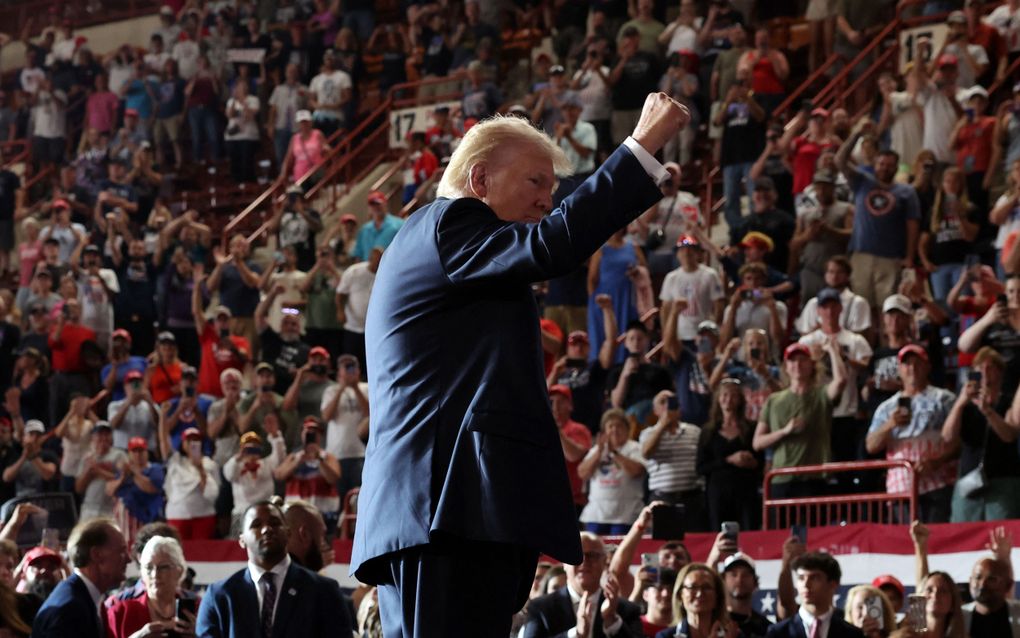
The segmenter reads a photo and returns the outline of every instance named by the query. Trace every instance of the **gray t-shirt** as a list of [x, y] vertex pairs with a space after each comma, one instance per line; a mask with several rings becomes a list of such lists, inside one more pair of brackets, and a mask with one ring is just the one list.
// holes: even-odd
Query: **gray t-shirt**
[[[106, 481], [102, 477], [96, 476], [86, 487], [81, 505], [80, 520], [86, 520], [97, 517], [106, 516], [112, 516], [116, 500], [106, 494]], [[86, 457], [83, 467], [88, 467], [91, 459], [106, 469], [116, 472], [118, 467], [127, 462], [127, 455], [122, 449], [112, 448], [106, 454], [97, 457], [93, 452]]]

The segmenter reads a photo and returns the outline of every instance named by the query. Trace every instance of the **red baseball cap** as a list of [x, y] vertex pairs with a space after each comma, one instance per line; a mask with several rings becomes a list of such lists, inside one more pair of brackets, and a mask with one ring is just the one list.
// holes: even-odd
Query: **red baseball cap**
[[138, 370], [131, 370], [126, 373], [125, 377], [125, 381], [131, 381], [137, 379], [143, 379], [143, 374]]
[[810, 348], [806, 345], [800, 342], [796, 342], [789, 345], [785, 348], [783, 357], [784, 361], [789, 359], [798, 354], [802, 354], [809, 357], [811, 356]]
[[951, 66], [958, 66], [958, 59], [956, 55], [945, 53], [939, 57], [937, 67]]
[[112, 339], [123, 338], [131, 344], [132, 338], [129, 332], [124, 328], [114, 330], [111, 336]]
[[341, 215], [340, 220], [341, 223], [357, 223], [358, 221], [357, 217], [352, 214], [348, 214]]
[[388, 203], [388, 199], [385, 194], [380, 191], [376, 190], [369, 193], [367, 197], [368, 203], [372, 203], [384, 205]]
[[313, 416], [309, 416], [304, 419], [302, 425], [302, 429], [314, 429], [322, 431], [323, 427], [321, 423], [318, 419]]
[[41, 546], [36, 546], [29, 550], [24, 557], [25, 564], [30, 565], [38, 560], [45, 558], [52, 558], [61, 561], [61, 557], [59, 553], [47, 547]]
[[70, 204], [66, 200], [62, 198], [58, 198], [52, 203], [51, 208], [60, 208], [71, 209]]
[[810, 112], [811, 117], [819, 117], [827, 119], [829, 116], [829, 111], [823, 108], [819, 107], [814, 109]]
[[560, 384], [555, 384], [549, 388], [550, 397], [557, 394], [562, 396], [572, 401], [572, 392], [568, 386]]
[[190, 427], [183, 431], [182, 438], [183, 440], [190, 439], [196, 439], [201, 440], [202, 436], [201, 432], [195, 427]]
[[316, 355], [325, 357], [329, 360], [330, 355], [327, 349], [321, 346], [317, 346], [310, 349], [308, 356], [310, 357]]
[[124, 116], [130, 116], [139, 117], [139, 112], [137, 109], [131, 108], [127, 108], [124, 112]]
[[914, 344], [908, 344], [900, 349], [897, 355], [898, 362], [903, 362], [903, 361], [907, 355], [913, 354], [918, 356], [925, 361], [929, 361], [928, 353], [920, 345]]
[[880, 589], [884, 586], [890, 586], [897, 590], [902, 598], [905, 594], [905, 588], [901, 581], [891, 574], [886, 574], [876, 577], [872, 582], [872, 586]]
[[679, 236], [676, 242], [676, 248], [687, 247], [701, 247], [696, 237], [686, 234], [684, 234]]
[[133, 437], [129, 439], [127, 447], [128, 451], [139, 450], [148, 450], [148, 447], [146, 439], [142, 437]]

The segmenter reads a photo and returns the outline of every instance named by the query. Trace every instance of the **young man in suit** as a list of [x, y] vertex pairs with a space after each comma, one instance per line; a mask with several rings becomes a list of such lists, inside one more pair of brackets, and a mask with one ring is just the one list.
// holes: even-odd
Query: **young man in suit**
[[32, 634], [52, 638], [100, 638], [106, 635], [103, 619], [102, 598], [106, 592], [121, 584], [125, 576], [125, 570], [130, 558], [122, 532], [110, 518], [93, 518], [76, 526], [71, 532], [68, 542], [68, 553], [75, 570], [72, 576], [58, 584], [40, 609], [33, 623]]
[[282, 638], [286, 636], [321, 637], [334, 636], [348, 638], [354, 629], [337, 581], [317, 574], [294, 563], [286, 552], [290, 533], [284, 514], [277, 505], [267, 502], [260, 502], [250, 506], [244, 515], [239, 543], [248, 553], [248, 567], [223, 580], [211, 585], [202, 599], [196, 623], [196, 635], [201, 638]]
[[564, 635], [571, 629], [578, 638], [639, 638], [644, 635], [640, 614], [640, 608], [623, 597], [618, 583], [611, 577], [604, 588], [600, 586], [607, 559], [603, 542], [598, 536], [584, 531], [580, 535], [584, 561], [579, 565], [566, 565], [567, 586], [553, 593], [532, 600], [527, 607], [527, 619], [519, 638], [545, 638]]
[[[366, 322], [372, 434], [367, 448], [351, 568], [360, 581], [378, 585], [383, 628], [388, 637], [466, 636], [503, 638], [509, 633], [512, 616], [527, 600], [540, 551], [571, 564], [581, 563], [576, 517], [558, 432], [551, 414], [542, 363], [538, 312], [530, 284], [572, 272], [610, 237], [661, 198], [660, 184], [670, 175], [652, 156], [690, 120], [686, 109], [661, 93], [649, 95], [634, 133], [609, 159], [550, 215], [557, 172], [569, 172], [569, 162], [552, 140], [520, 118], [494, 118], [475, 125], [463, 138], [444, 173], [437, 200], [408, 218], [383, 256], [374, 285]], [[490, 573], [487, 588], [463, 587], [464, 573]]]
[[827, 553], [815, 552], [807, 552], [793, 561], [792, 566], [801, 605], [796, 615], [770, 627], [765, 638], [864, 638], [863, 632], [843, 620], [842, 612], [837, 613], [833, 603], [833, 598], [839, 587], [841, 576], [841, 570], [837, 560]]

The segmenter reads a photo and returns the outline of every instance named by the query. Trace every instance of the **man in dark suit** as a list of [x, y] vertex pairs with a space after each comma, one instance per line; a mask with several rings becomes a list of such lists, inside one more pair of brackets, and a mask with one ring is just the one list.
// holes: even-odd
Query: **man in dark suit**
[[556, 592], [531, 600], [526, 611], [527, 620], [520, 634], [521, 638], [542, 638], [565, 637], [569, 629], [574, 628], [576, 636], [587, 638], [640, 638], [643, 634], [639, 607], [620, 596], [619, 585], [611, 578], [603, 589], [600, 584], [607, 558], [602, 540], [596, 535], [584, 532], [580, 535], [584, 561], [578, 566], [566, 565], [567, 586]]
[[[581, 562], [576, 517], [559, 436], [551, 415], [543, 371], [538, 312], [530, 284], [572, 272], [613, 234], [662, 197], [658, 185], [670, 176], [652, 156], [690, 120], [687, 110], [661, 93], [649, 96], [633, 136], [549, 216], [556, 171], [570, 172], [569, 162], [552, 140], [520, 118], [497, 118], [479, 123], [466, 134], [443, 174], [437, 200], [409, 217], [385, 253], [375, 280], [366, 323], [372, 435], [367, 448], [351, 568], [360, 581], [379, 585], [380, 612], [387, 637], [462, 636], [507, 636], [513, 614], [523, 606], [531, 587], [539, 551], [574, 565]], [[464, 586], [464, 575], [486, 573], [486, 588]]]
[[267, 501], [250, 505], [243, 518], [240, 545], [247, 550], [248, 567], [223, 580], [211, 585], [202, 599], [196, 622], [196, 635], [200, 638], [282, 638], [286, 636], [349, 638], [354, 628], [337, 582], [294, 564], [287, 552], [289, 532], [284, 515], [278, 506]]
[[863, 638], [864, 634], [857, 628], [843, 620], [843, 614], [833, 606], [833, 599], [839, 587], [841, 576], [841, 569], [836, 559], [827, 553], [815, 552], [808, 552], [795, 559], [791, 566], [793, 570], [801, 605], [796, 615], [769, 627], [766, 638]]
[[50, 638], [99, 638], [107, 636], [101, 613], [103, 609], [101, 602], [103, 595], [123, 581], [130, 556], [122, 533], [110, 518], [93, 518], [76, 526], [71, 532], [68, 542], [68, 553], [74, 568], [74, 574], [57, 585], [40, 609], [33, 622], [32, 635]]

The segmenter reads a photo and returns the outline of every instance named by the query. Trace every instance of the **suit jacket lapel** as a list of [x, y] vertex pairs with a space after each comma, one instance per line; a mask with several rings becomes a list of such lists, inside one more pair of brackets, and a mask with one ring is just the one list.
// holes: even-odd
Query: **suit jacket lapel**
[[234, 614], [233, 623], [237, 626], [234, 635], [245, 635], [257, 638], [261, 637], [259, 600], [256, 589], [256, 585], [252, 579], [250, 571], [246, 565], [243, 575], [244, 588], [239, 597], [237, 604], [238, 613]]
[[95, 636], [99, 637], [104, 635], [104, 628], [100, 619], [97, 608], [85, 583], [77, 574], [73, 574], [69, 579], [72, 591], [72, 595], [80, 598], [87, 607], [94, 621], [93, 625], [95, 629]]
[[299, 590], [296, 581], [299, 577], [295, 564], [291, 563], [285, 576], [283, 583], [278, 592], [277, 604], [273, 624], [273, 638], [285, 638]]
[[807, 638], [806, 630], [801, 617], [798, 612], [794, 617], [794, 621], [793, 623], [795, 631], [794, 632], [795, 638]]

